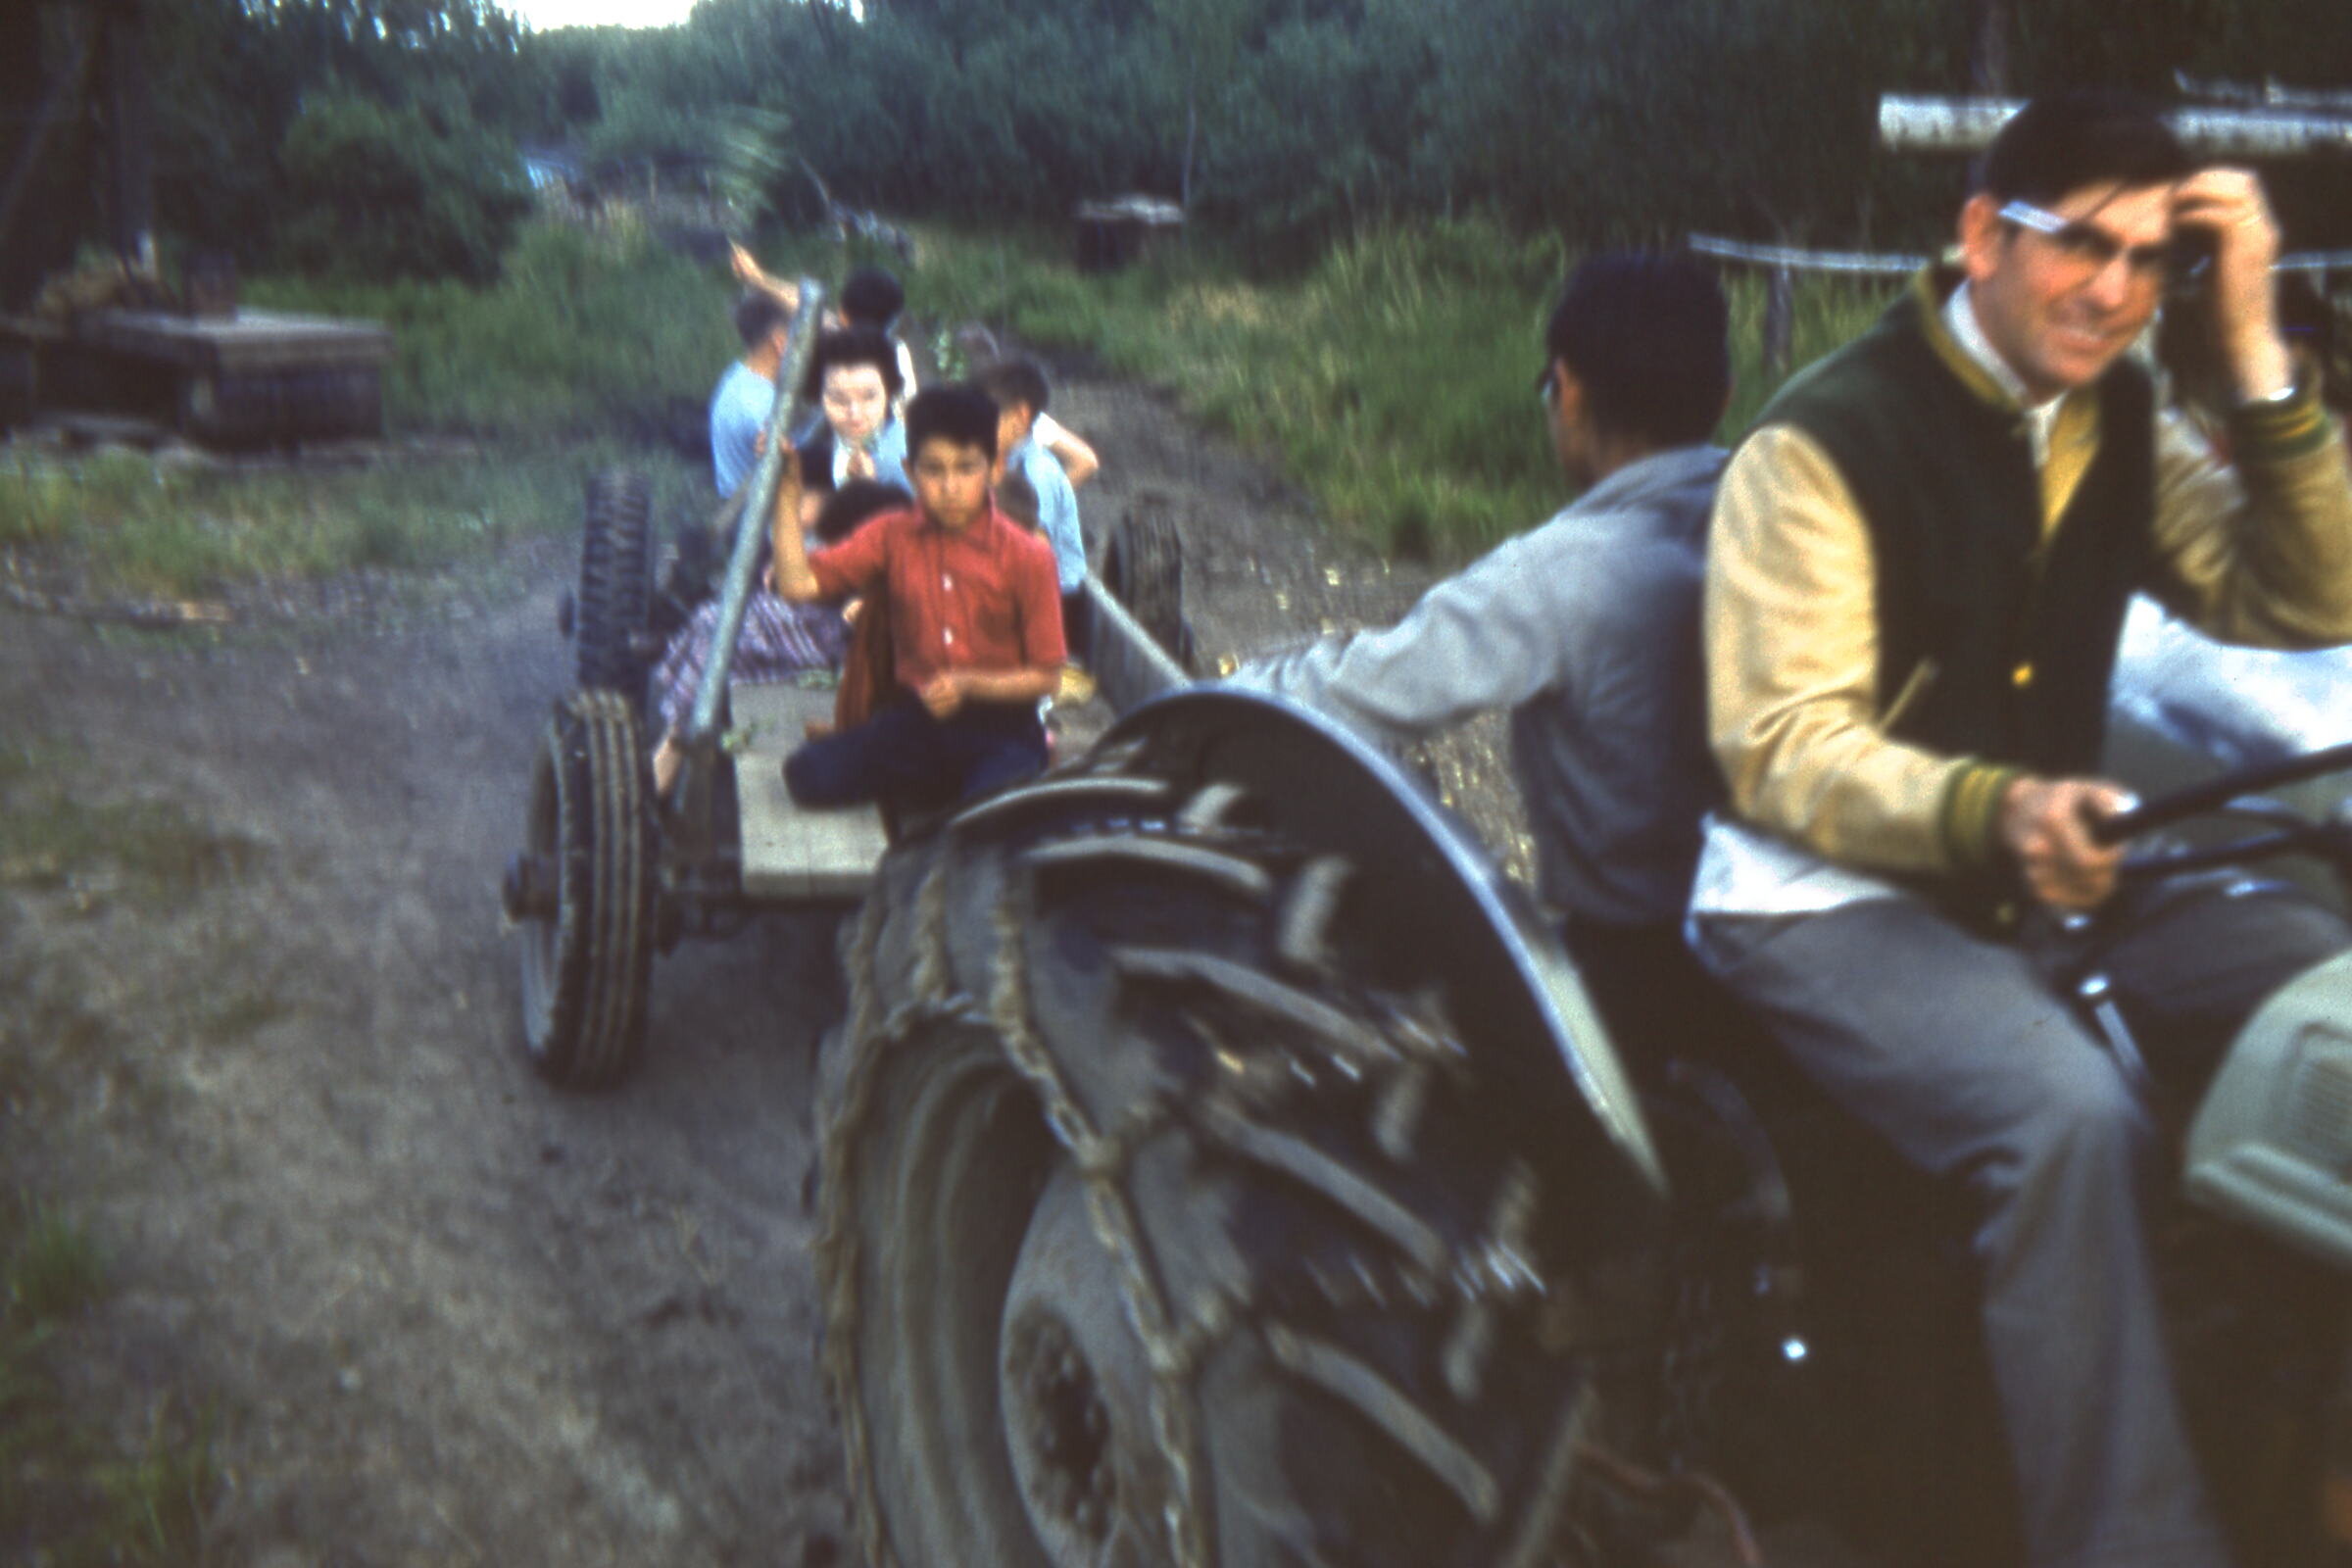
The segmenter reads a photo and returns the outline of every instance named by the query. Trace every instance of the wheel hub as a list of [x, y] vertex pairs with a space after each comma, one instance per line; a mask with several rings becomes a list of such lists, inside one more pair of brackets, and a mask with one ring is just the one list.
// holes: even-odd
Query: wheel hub
[[1006, 1371], [1013, 1386], [1005, 1416], [1016, 1449], [1026, 1451], [1024, 1486], [1033, 1508], [1042, 1508], [1055, 1526], [1074, 1534], [1098, 1550], [1106, 1534], [1118, 1493], [1107, 1444], [1109, 1418], [1100, 1385], [1060, 1318], [1035, 1313], [1013, 1327]]
[[1149, 1372], [1118, 1297], [1113, 1260], [1097, 1241], [1087, 1215], [1083, 1184], [1066, 1168], [1050, 1183], [1037, 1204], [1008, 1289], [998, 1352], [1004, 1431], [1024, 1506], [1047, 1559], [1057, 1568], [1152, 1561], [1141, 1543], [1158, 1538], [1155, 1522], [1165, 1488], [1152, 1437]]
[[560, 905], [559, 873], [550, 857], [521, 851], [511, 858], [505, 869], [501, 887], [502, 904], [507, 917], [518, 922], [529, 920], [552, 920], [558, 915]]

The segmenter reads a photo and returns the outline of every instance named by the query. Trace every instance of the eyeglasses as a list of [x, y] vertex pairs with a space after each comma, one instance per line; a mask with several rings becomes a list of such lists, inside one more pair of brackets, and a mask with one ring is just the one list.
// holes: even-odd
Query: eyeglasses
[[2063, 259], [2088, 275], [2102, 272], [2120, 257], [2125, 261], [2130, 275], [2135, 283], [2160, 286], [2170, 284], [2184, 267], [2179, 247], [2172, 241], [2128, 245], [2108, 231], [2089, 221], [2069, 219], [2022, 200], [2010, 200], [1997, 214], [2002, 220], [2045, 236]]

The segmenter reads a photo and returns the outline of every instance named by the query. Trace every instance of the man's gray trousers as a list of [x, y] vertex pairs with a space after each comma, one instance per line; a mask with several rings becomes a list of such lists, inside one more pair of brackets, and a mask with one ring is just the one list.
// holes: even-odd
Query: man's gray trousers
[[[1984, 1329], [2016, 1470], [2028, 1558], [2034, 1568], [2214, 1568], [2230, 1561], [2189, 1453], [2174, 1393], [2147, 1249], [2147, 1212], [2167, 1164], [2153, 1117], [2103, 1040], [2046, 978], [2071, 939], [2052, 929], [2010, 939], [1981, 936], [1907, 896], [1788, 916], [1704, 915], [1697, 931], [1701, 959], [1763, 1019], [1802, 1070], [1919, 1167], [1961, 1184], [1973, 1200]], [[2352, 944], [2345, 923], [2298, 895], [2226, 876], [2119, 897], [2109, 914], [2119, 935], [2099, 965], [2159, 1083], [2200, 1085], [2238, 1025], [2278, 984]]]

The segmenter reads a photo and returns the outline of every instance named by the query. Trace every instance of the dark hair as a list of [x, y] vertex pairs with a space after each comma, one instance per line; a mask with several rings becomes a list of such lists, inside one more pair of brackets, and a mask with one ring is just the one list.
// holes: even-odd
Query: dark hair
[[780, 301], [768, 294], [757, 291], [746, 291], [732, 308], [733, 324], [746, 348], [758, 347], [773, 332], [788, 323], [789, 316]]
[[870, 479], [851, 479], [830, 493], [823, 503], [813, 525], [818, 542], [829, 545], [849, 536], [864, 521], [885, 512], [903, 510], [914, 504], [914, 498], [901, 485]]
[[1976, 172], [1975, 189], [2000, 200], [2020, 199], [2046, 206], [2089, 185], [2113, 183], [2129, 189], [2175, 182], [2191, 172], [2195, 166], [2175, 133], [2144, 100], [2110, 89], [2078, 88], [2034, 98], [2013, 116], [1998, 131]]
[[977, 447], [993, 460], [997, 454], [998, 416], [995, 403], [984, 390], [967, 382], [940, 384], [921, 390], [909, 402], [905, 416], [910, 466], [927, 439], [941, 438], [955, 445]]
[[906, 303], [904, 291], [897, 277], [886, 270], [865, 267], [854, 272], [846, 279], [839, 298], [842, 314], [851, 324], [886, 329], [894, 322]]
[[1726, 300], [1712, 271], [1690, 256], [1634, 252], [1601, 253], [1583, 262], [1568, 280], [1549, 320], [1544, 339], [1550, 358], [1564, 362], [1585, 390], [1595, 425], [1665, 447], [1703, 441], [1721, 417], [1731, 379]]
[[1043, 369], [1033, 361], [1024, 358], [1000, 361], [985, 368], [975, 379], [995, 400], [1002, 410], [1018, 404], [1026, 406], [1033, 415], [1046, 412], [1050, 397], [1050, 387]]
[[1039, 530], [1041, 507], [1037, 491], [1025, 474], [1008, 471], [996, 489], [997, 507], [1008, 519], [1032, 531]]
[[817, 339], [807, 366], [800, 390], [801, 398], [809, 403], [820, 402], [826, 374], [833, 368], [870, 364], [880, 371], [887, 395], [895, 400], [904, 387], [894, 345], [882, 332], [870, 327], [852, 327], [823, 332]]

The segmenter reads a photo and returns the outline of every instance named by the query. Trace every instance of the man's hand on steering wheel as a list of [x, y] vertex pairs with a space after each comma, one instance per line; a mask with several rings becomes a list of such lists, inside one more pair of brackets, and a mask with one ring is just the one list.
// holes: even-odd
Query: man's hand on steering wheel
[[2089, 910], [2104, 902], [2115, 888], [2124, 847], [2093, 842], [2091, 824], [2131, 808], [2136, 799], [2124, 787], [2104, 780], [2082, 778], [2047, 779], [2028, 776], [2011, 781], [2002, 797], [1999, 823], [2000, 838], [2015, 858], [2028, 889], [2038, 902], [2060, 910]]

